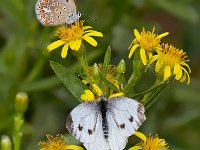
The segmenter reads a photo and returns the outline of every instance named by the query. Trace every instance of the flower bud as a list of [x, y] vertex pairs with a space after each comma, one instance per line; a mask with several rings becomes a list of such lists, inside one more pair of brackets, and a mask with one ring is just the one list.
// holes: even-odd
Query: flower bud
[[124, 60], [122, 59], [119, 63], [116, 69], [117, 74], [120, 75], [124, 73], [126, 69], [126, 64]]
[[93, 66], [92, 74], [95, 79], [99, 78], [99, 68], [97, 64], [95, 63]]
[[27, 94], [23, 92], [18, 92], [20, 93], [17, 93], [15, 101], [15, 108], [17, 113], [24, 113], [26, 111], [28, 104], [28, 95]]
[[6, 135], [3, 135], [1, 139], [1, 149], [4, 150], [12, 150], [12, 146], [10, 138]]

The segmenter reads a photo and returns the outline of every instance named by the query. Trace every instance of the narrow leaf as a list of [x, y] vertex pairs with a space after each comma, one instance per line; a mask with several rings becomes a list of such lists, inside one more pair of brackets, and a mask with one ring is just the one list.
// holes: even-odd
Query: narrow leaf
[[[102, 71], [102, 77], [105, 78], [110, 64], [111, 52], [111, 50], [110, 45], [107, 49], [104, 59], [104, 61]], [[102, 87], [103, 81], [101, 78], [99, 85], [100, 85], [100, 89]]]

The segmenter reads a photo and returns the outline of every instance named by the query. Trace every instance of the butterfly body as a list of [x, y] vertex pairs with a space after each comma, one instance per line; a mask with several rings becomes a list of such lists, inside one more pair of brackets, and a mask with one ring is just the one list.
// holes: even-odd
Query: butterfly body
[[65, 24], [71, 24], [75, 22], [79, 19], [81, 15], [80, 13], [76, 11], [76, 6], [74, 0], [38, 0], [35, 6], [35, 10], [37, 18], [44, 26], [55, 26]]
[[129, 136], [133, 134], [145, 120], [146, 118], [144, 114], [144, 109], [143, 105], [136, 101], [132, 99], [125, 97], [115, 97], [108, 100], [101, 96], [99, 101], [91, 101], [83, 103], [74, 108], [67, 118], [66, 128], [79, 140], [83, 143], [87, 150], [122, 150], [126, 145]]

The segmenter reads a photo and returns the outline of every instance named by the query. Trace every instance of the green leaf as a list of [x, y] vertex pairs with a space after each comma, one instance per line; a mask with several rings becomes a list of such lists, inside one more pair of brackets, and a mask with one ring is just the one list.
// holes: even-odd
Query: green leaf
[[[106, 78], [106, 76], [110, 63], [111, 54], [111, 50], [110, 45], [107, 49], [104, 59], [104, 61], [102, 69], [102, 77], [105, 78]], [[103, 82], [102, 78], [101, 80], [100, 78], [100, 83], [99, 84], [100, 88], [102, 88]]]
[[52, 68], [58, 77], [63, 83], [66, 87], [72, 94], [73, 95], [79, 100], [81, 101], [80, 96], [85, 92], [83, 91], [88, 90], [87, 86], [83, 83], [82, 83], [80, 79], [68, 70], [68, 69], [57, 63], [52, 61], [50, 61], [50, 64]]
[[[158, 98], [167, 88], [172, 81], [172, 78], [171, 80], [163, 82], [164, 83], [160, 84], [159, 88], [157, 88], [154, 90], [146, 94], [141, 101], [141, 102], [145, 107], [146, 110], [150, 108], [158, 99]], [[154, 87], [157, 84], [158, 83], [154, 83], [156, 84], [151, 87]]]
[[139, 51], [135, 51], [134, 55], [133, 66], [133, 72], [131, 76], [128, 81], [127, 85], [124, 88], [124, 92], [126, 96], [130, 96], [130, 95], [132, 92], [134, 87], [138, 82], [141, 78], [142, 76], [145, 72], [145, 67], [142, 62], [140, 56]]

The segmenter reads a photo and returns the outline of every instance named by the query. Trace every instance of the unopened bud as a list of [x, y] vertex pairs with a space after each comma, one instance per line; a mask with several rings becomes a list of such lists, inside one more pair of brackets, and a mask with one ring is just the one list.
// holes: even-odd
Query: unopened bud
[[119, 63], [116, 69], [118, 75], [119, 74], [120, 75], [124, 73], [126, 69], [126, 64], [124, 60], [122, 59]]
[[3, 135], [1, 139], [1, 149], [4, 150], [12, 150], [12, 146], [11, 141], [9, 137], [5, 135]]
[[23, 92], [18, 92], [20, 93], [17, 93], [15, 101], [15, 108], [17, 113], [24, 113], [26, 111], [28, 104], [28, 95], [27, 94]]
[[97, 64], [95, 63], [93, 66], [92, 74], [95, 79], [99, 78], [99, 68]]

